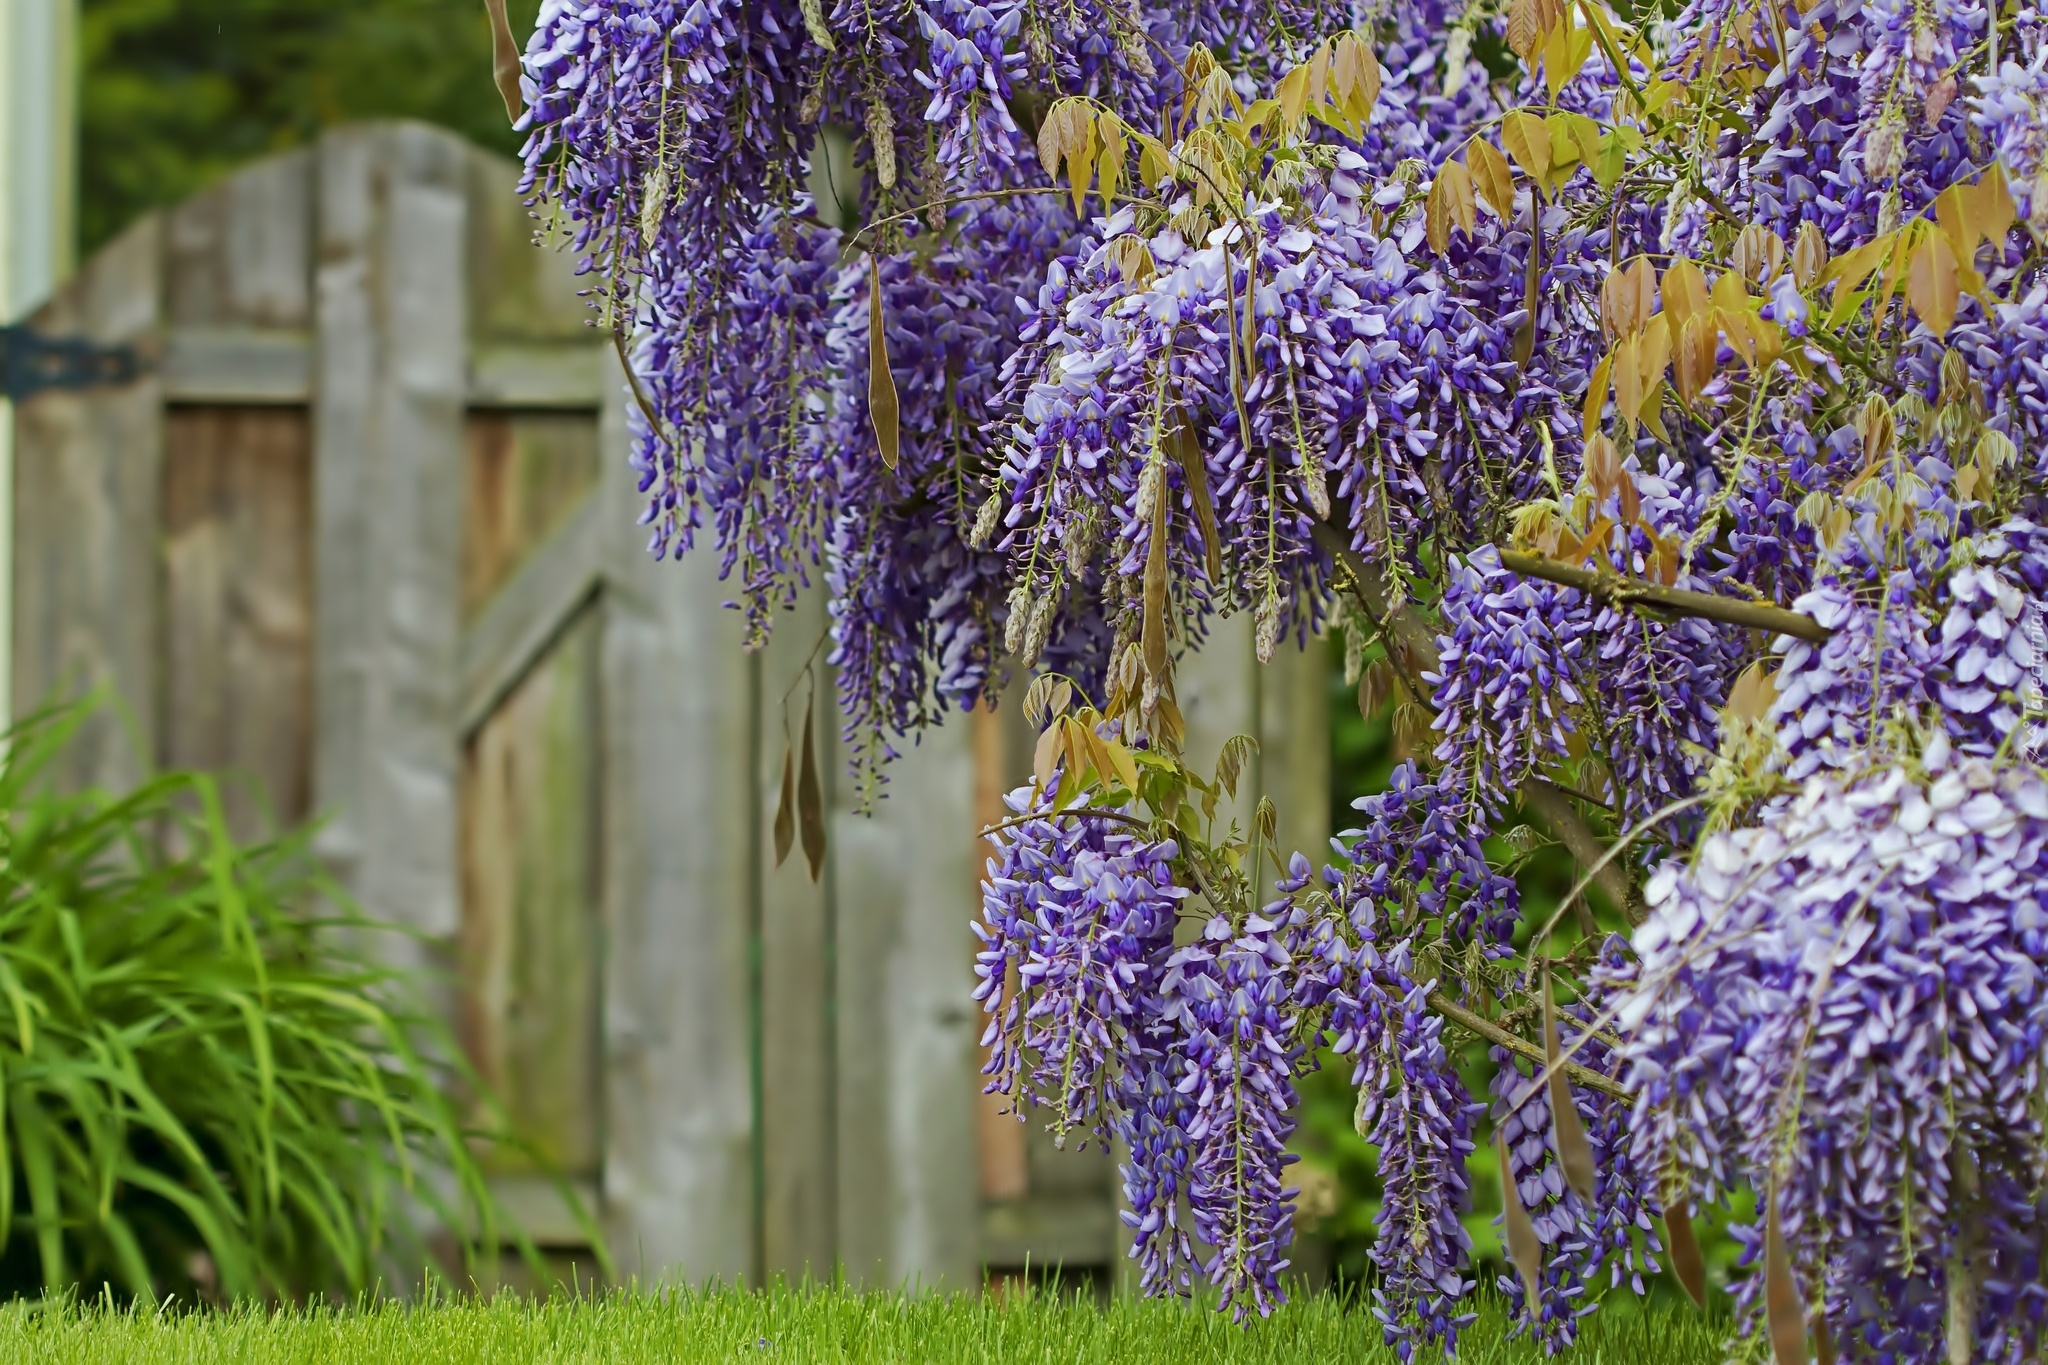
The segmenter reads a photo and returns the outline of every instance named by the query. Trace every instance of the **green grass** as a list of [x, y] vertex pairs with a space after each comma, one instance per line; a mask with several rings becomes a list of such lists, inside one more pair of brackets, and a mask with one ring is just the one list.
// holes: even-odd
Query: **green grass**
[[[1243, 1329], [1205, 1310], [1180, 1304], [1119, 1299], [1107, 1305], [1047, 1294], [1007, 1300], [793, 1291], [664, 1295], [622, 1292], [591, 1298], [458, 1300], [411, 1307], [388, 1303], [364, 1309], [161, 1313], [114, 1308], [0, 1307], [0, 1362], [46, 1365], [163, 1365], [243, 1361], [253, 1365], [367, 1365], [406, 1361], [488, 1365], [712, 1361], [983, 1362], [1022, 1365], [1098, 1362], [1368, 1365], [1394, 1361], [1369, 1313], [1321, 1296], [1307, 1298]], [[1709, 1365], [1720, 1360], [1721, 1327], [1685, 1307], [1600, 1311], [1584, 1321], [1581, 1342], [1564, 1360], [1585, 1365]], [[1543, 1358], [1525, 1342], [1507, 1342], [1498, 1303], [1491, 1300], [1462, 1343], [1458, 1360], [1473, 1365], [1509, 1365]]]

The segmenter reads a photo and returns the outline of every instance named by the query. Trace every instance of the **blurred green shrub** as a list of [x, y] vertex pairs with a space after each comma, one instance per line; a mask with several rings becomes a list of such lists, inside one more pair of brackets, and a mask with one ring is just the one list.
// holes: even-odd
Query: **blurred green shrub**
[[302, 838], [242, 847], [227, 835], [213, 782], [195, 774], [164, 774], [123, 795], [56, 793], [37, 778], [76, 730], [82, 711], [57, 712], [15, 729], [0, 774], [0, 1295], [111, 1289], [118, 1297], [273, 1298], [369, 1290], [381, 1279], [415, 1282], [428, 1261], [425, 1226], [466, 1229], [465, 1261], [496, 1241], [490, 1198], [462, 1131], [447, 1072], [421, 1050], [438, 1042], [427, 1022], [397, 1006], [400, 982], [365, 953], [372, 929], [322, 877]]
[[[375, 117], [411, 117], [441, 124], [506, 154], [516, 152], [521, 139], [510, 130], [492, 80], [490, 34], [481, 0], [83, 0], [81, 36], [81, 249], [89, 253], [151, 208], [174, 205], [249, 159], [306, 142], [334, 122]], [[521, 37], [530, 30], [539, 0], [509, 0], [510, 18]]]

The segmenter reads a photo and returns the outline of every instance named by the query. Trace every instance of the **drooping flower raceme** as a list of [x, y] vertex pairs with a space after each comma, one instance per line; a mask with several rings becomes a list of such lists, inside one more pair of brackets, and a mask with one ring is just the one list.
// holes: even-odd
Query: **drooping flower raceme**
[[[1619, 1020], [1638, 1101], [1633, 1158], [1646, 1171], [1675, 1163], [1696, 1201], [1715, 1200], [1740, 1181], [1775, 1196], [1779, 1223], [1810, 1278], [1801, 1291], [1824, 1309], [1844, 1347], [1907, 1361], [1947, 1360], [1944, 1322], [1953, 1302], [1974, 1306], [1973, 1333], [1988, 1359], [2019, 1360], [2035, 1349], [2048, 1296], [2040, 1289], [2044, 1134], [2038, 1101], [2047, 1017], [2048, 787], [2037, 774], [1958, 754], [1938, 731], [1912, 765], [1816, 774], [1752, 828], [1711, 835], [1692, 864], [1669, 861], [1649, 883], [1650, 919], [1636, 935]], [[1760, 1277], [1751, 1277], [1738, 1294], [1755, 1311]], [[1747, 1233], [1749, 1257], [1761, 1255], [1762, 1228]]]

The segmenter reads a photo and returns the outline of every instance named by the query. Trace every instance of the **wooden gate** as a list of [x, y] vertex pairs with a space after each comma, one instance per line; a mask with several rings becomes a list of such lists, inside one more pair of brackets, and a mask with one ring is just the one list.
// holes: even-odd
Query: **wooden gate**
[[[835, 796], [827, 871], [814, 886], [797, 860], [776, 871], [766, 836], [780, 772], [781, 708], [824, 627], [823, 603], [810, 598], [750, 657], [709, 555], [659, 566], [642, 553], [616, 360], [588, 326], [570, 256], [534, 248], [512, 165], [424, 125], [343, 128], [132, 227], [32, 321], [43, 332], [137, 346], [148, 363], [132, 385], [39, 395], [17, 407], [13, 693], [18, 711], [96, 687], [120, 699], [82, 735], [65, 780], [116, 787], [163, 763], [231, 773], [230, 820], [242, 835], [318, 817], [318, 850], [373, 915], [418, 930], [413, 961], [535, 1157], [569, 1174], [628, 1275], [683, 1280], [845, 1272], [854, 1282], [975, 1284], [986, 1265], [1112, 1266], [1119, 1243], [1109, 1167], [1097, 1157], [1054, 1153], [978, 1103], [967, 920], [983, 855], [974, 834], [1028, 764], [1015, 707], [928, 733], [895, 768], [880, 815], [860, 818]], [[1301, 844], [1321, 842], [1325, 773], [1320, 656], [1257, 671], [1246, 630], [1231, 628], [1183, 684], [1197, 749], [1244, 729], [1265, 740], [1264, 776]], [[506, 1202], [539, 1241], [573, 1253], [581, 1235], [530, 1158], [495, 1158]], [[819, 734], [836, 730], [828, 686], [815, 698]]]

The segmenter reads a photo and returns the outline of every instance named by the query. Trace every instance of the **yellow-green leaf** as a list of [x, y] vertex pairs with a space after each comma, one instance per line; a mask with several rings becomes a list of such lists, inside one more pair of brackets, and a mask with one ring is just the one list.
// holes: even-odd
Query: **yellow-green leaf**
[[1506, 151], [1539, 188], [1546, 184], [1552, 158], [1550, 135], [1542, 120], [1526, 110], [1517, 109], [1506, 116], [1502, 124], [1502, 143]]
[[1507, 160], [1499, 150], [1481, 136], [1475, 134], [1466, 145], [1465, 161], [1470, 171], [1479, 197], [1492, 207], [1504, 222], [1512, 219], [1514, 200], [1514, 185], [1512, 171]]
[[1908, 301], [1925, 325], [1938, 337], [1944, 336], [1953, 324], [1959, 301], [1959, 283], [1956, 257], [1946, 234], [1931, 231], [1925, 235], [1914, 252], [1910, 265], [1907, 286]]
[[1661, 284], [1663, 310], [1679, 326], [1706, 310], [1709, 295], [1704, 275], [1699, 266], [1689, 259], [1679, 258], [1665, 273]]

